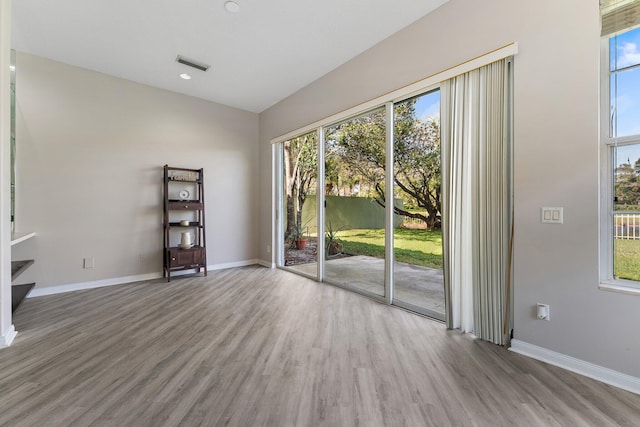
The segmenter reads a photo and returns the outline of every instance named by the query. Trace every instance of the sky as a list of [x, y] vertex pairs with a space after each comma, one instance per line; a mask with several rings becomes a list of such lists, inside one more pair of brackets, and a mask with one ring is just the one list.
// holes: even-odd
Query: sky
[[[616, 116], [617, 136], [621, 137], [640, 134], [640, 66], [630, 69], [621, 71], [613, 75], [611, 79], [611, 86], [612, 92], [611, 103], [615, 106]], [[610, 38], [610, 69], [612, 70], [635, 66], [640, 64], [640, 28]], [[633, 164], [640, 156], [640, 143], [639, 145], [617, 148], [616, 166], [629, 161]], [[617, 89], [617, 95], [613, 89]]]
[[419, 96], [416, 100], [415, 108], [417, 119], [418, 117], [421, 121], [427, 117], [433, 117], [439, 119], [440, 117], [440, 91], [436, 89], [436, 91], [428, 93], [424, 95]]

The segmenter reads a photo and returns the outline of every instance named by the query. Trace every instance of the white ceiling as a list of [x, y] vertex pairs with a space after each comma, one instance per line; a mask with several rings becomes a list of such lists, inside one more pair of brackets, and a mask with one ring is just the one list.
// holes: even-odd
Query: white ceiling
[[[17, 50], [156, 87], [197, 97], [254, 112], [260, 112], [303, 87], [448, 1], [442, 0], [235, 0], [241, 7], [240, 13], [232, 14], [225, 11], [222, 0], [14, 0], [12, 47]], [[177, 54], [211, 65], [206, 73], [175, 62]], [[186, 71], [194, 77], [187, 81], [178, 77]]]

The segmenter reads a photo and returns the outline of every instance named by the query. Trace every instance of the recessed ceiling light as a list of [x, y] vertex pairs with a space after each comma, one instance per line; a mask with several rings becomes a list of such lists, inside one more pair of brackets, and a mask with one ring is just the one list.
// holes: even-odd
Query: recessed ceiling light
[[187, 80], [188, 80], [192, 78], [191, 75], [190, 75], [186, 73], [183, 73], [179, 75], [182, 79]]
[[225, 10], [228, 12], [232, 13], [236, 13], [240, 11], [240, 7], [239, 4], [234, 1], [226, 1], [224, 4]]

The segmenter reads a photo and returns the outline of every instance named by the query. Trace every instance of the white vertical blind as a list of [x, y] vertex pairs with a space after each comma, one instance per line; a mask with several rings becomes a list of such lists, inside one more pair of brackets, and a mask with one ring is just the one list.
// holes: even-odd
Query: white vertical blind
[[506, 338], [503, 333], [507, 295], [511, 225], [512, 221], [511, 174], [511, 102], [510, 95], [511, 59], [504, 59], [448, 80], [442, 85], [442, 125], [444, 222], [443, 233], [445, 241], [445, 288], [447, 296], [447, 323], [450, 328], [457, 328], [497, 344], [503, 344]]

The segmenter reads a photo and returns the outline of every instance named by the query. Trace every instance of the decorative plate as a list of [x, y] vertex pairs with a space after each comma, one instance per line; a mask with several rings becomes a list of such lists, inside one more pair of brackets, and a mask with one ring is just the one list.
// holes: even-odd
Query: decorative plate
[[190, 194], [188, 190], [184, 189], [179, 192], [179, 196], [180, 200], [186, 200], [188, 199]]

